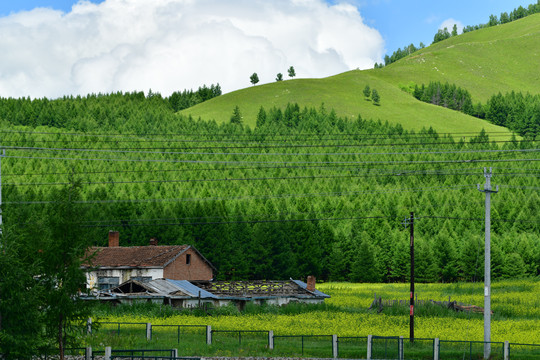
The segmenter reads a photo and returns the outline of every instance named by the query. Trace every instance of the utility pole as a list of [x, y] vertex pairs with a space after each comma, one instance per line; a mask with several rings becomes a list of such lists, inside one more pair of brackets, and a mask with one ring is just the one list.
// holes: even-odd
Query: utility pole
[[415, 342], [414, 341], [414, 212], [410, 212], [410, 219], [405, 218], [404, 223], [405, 226], [410, 225], [410, 286], [410, 334], [409, 338], [411, 343]]
[[484, 168], [485, 183], [483, 189], [480, 188], [480, 184], [477, 185], [478, 190], [485, 193], [485, 263], [484, 286], [484, 359], [489, 359], [491, 350], [491, 289], [490, 268], [491, 266], [490, 261], [490, 232], [491, 224], [490, 215], [491, 193], [495, 193], [498, 192], [498, 185], [496, 190], [492, 190], [491, 184], [492, 168], [488, 170]]
[[410, 257], [411, 261], [410, 276], [410, 342], [413, 343], [414, 341], [414, 212], [410, 212]]

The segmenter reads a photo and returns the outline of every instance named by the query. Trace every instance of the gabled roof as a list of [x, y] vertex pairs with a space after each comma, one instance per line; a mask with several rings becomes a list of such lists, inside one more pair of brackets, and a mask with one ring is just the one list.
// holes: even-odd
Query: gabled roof
[[124, 247], [93, 247], [89, 249], [90, 260], [86, 267], [109, 267], [113, 268], [118, 267], [138, 267], [163, 268], [191, 246], [187, 245], [173, 245], [171, 246], [146, 246]]

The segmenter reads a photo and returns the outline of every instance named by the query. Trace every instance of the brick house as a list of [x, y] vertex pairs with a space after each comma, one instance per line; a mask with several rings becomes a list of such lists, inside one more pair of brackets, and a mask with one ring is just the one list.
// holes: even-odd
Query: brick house
[[115, 231], [109, 231], [109, 247], [93, 247], [89, 249], [90, 260], [83, 266], [87, 271], [87, 285], [90, 289], [99, 290], [106, 290], [117, 286], [122, 283], [131, 279], [142, 283], [161, 278], [176, 280], [209, 281], [213, 278], [215, 268], [198, 250], [189, 245], [181, 245], [159, 246], [156, 239], [151, 239], [149, 246], [119, 247], [119, 233]]

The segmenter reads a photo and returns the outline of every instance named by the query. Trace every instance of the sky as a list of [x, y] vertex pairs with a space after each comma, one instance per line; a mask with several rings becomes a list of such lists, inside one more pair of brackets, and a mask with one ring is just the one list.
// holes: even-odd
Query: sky
[[525, 7], [537, 0], [457, 0], [449, 1], [415, 0], [126, 0], [0, 0], [0, 97], [56, 98], [66, 95], [81, 95], [122, 91], [154, 91], [168, 97], [172, 92], [218, 83], [227, 92], [250, 86], [249, 77], [255, 71], [262, 83], [274, 82], [278, 72], [286, 79], [288, 66], [294, 66], [298, 78], [321, 78], [354, 69], [372, 68], [375, 62], [383, 62], [383, 56], [411, 43], [429, 45], [438, 29], [457, 24], [460, 31], [463, 26], [487, 23], [490, 14], [509, 12], [521, 5]]

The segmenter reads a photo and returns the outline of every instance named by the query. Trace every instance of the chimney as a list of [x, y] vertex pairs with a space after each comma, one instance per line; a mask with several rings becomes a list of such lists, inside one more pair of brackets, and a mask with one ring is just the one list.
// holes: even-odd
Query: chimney
[[156, 238], [151, 238], [149, 242], [149, 245], [152, 246], [157, 246], [158, 244], [158, 239]]
[[307, 285], [306, 290], [313, 292], [315, 291], [315, 287], [316, 279], [314, 276], [311, 275], [307, 277]]
[[111, 247], [119, 247], [119, 232], [110, 230], [109, 233], [108, 246]]

